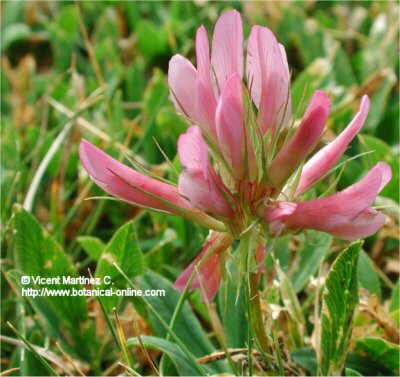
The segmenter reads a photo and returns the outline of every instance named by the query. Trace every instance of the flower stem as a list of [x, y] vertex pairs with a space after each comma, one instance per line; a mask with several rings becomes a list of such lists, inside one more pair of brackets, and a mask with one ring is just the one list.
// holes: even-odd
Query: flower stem
[[265, 331], [262, 312], [261, 307], [261, 302], [259, 293], [258, 289], [259, 277], [257, 273], [249, 272], [249, 295], [250, 317], [251, 315], [250, 322], [252, 327], [258, 341], [263, 351], [267, 353], [270, 349], [267, 335]]

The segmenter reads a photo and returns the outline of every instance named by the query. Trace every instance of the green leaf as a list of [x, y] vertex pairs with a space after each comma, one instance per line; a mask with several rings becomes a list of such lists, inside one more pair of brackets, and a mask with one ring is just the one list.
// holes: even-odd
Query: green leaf
[[[193, 361], [187, 358], [181, 349], [175, 344], [162, 338], [150, 336], [141, 336], [141, 340], [143, 344], [146, 348], [156, 349], [168, 355], [168, 356], [172, 361], [176, 368], [180, 376], [198, 376], [198, 370], [193, 365]], [[138, 338], [131, 338], [127, 340], [128, 346], [138, 347], [142, 346], [141, 345]]]
[[400, 309], [400, 278], [393, 289], [390, 303], [389, 310], [391, 312], [393, 312]]
[[379, 277], [374, 267], [374, 263], [365, 252], [364, 250], [361, 250], [359, 257], [358, 264], [358, 279], [361, 286], [366, 289], [369, 293], [374, 294], [381, 298], [381, 288], [380, 284]]
[[88, 255], [96, 261], [98, 261], [102, 253], [106, 246], [101, 240], [96, 237], [90, 236], [81, 236], [77, 238], [78, 243], [79, 243]]
[[312, 376], [313, 375], [316, 375], [317, 367], [317, 363], [315, 350], [311, 348], [301, 348], [291, 352], [291, 356], [292, 360], [302, 368], [310, 372]]
[[[345, 364], [345, 370], [350, 369], [362, 375], [370, 376], [379, 375], [387, 375], [389, 371], [381, 366], [378, 365], [368, 358], [359, 355], [354, 353], [350, 353], [347, 357]], [[296, 349], [295, 351], [291, 352], [291, 357], [294, 362], [307, 371], [312, 375], [317, 375], [317, 362], [315, 350], [307, 347], [307, 348]]]
[[295, 270], [291, 278], [294, 289], [296, 293], [300, 292], [306, 285], [309, 281], [311, 277], [313, 277], [318, 270], [322, 262], [328, 253], [333, 239], [329, 234], [315, 231], [309, 231], [302, 248], [298, 253], [299, 261]]
[[371, 360], [376, 363], [390, 370], [395, 375], [399, 375], [400, 371], [400, 346], [396, 344], [391, 343], [381, 338], [373, 337], [369, 337], [356, 341], [355, 351], [367, 356]]
[[350, 61], [348, 56], [342, 48], [341, 48], [339, 44], [335, 47], [335, 54], [333, 58], [332, 64], [334, 68], [335, 77], [335, 81], [340, 85], [347, 87], [349, 87], [357, 82], [352, 69]]
[[219, 289], [218, 296], [218, 307], [224, 329], [228, 347], [231, 348], [235, 348], [246, 347], [248, 333], [247, 306], [245, 298], [245, 292], [242, 286], [238, 296], [237, 293], [237, 285], [232, 279], [227, 276], [222, 283]]
[[290, 251], [289, 243], [292, 237], [291, 235], [287, 235], [285, 236], [280, 237], [275, 241], [274, 250], [274, 254], [275, 256], [279, 261], [280, 266], [284, 272], [287, 272], [289, 266], [291, 254], [291, 249]]
[[[118, 271], [113, 264], [116, 263], [126, 274], [129, 278], [133, 278], [143, 273], [144, 267], [143, 256], [138, 244], [135, 233], [134, 224], [134, 219], [120, 227], [114, 234], [102, 253], [96, 269], [95, 276], [102, 279], [102, 283], [98, 289], [105, 289], [126, 288], [126, 280]], [[116, 296], [106, 296], [101, 298], [105, 306], [110, 309], [117, 304], [119, 298]], [[105, 276], [109, 276], [112, 283], [112, 286], [103, 281]]]
[[305, 329], [306, 325], [304, 314], [300, 305], [298, 298], [291, 281], [278, 265], [276, 268], [278, 273], [279, 281], [279, 288], [282, 300], [290, 315], [293, 320], [293, 325], [291, 328], [290, 334], [288, 334], [288, 338], [291, 339], [293, 343], [297, 345], [297, 347], [303, 345]]
[[345, 376], [363, 376], [360, 373], [355, 370], [354, 370], [350, 368], [345, 368]]
[[[202, 328], [198, 320], [187, 303], [185, 303], [177, 317], [173, 330], [176, 334], [195, 356], [199, 357], [210, 354], [216, 350], [208, 338], [207, 334]], [[180, 296], [179, 292], [175, 290], [170, 282], [160, 275], [149, 271], [143, 277], [139, 279], [139, 287], [143, 290], [165, 290], [165, 295], [161, 296], [147, 296], [145, 298], [159, 314], [166, 323], [170, 323], [171, 319]], [[154, 315], [149, 315], [149, 321], [153, 330], [159, 337], [166, 337], [166, 330]]]
[[333, 265], [329, 273], [324, 287], [321, 325], [320, 332], [319, 368], [322, 375], [336, 375], [341, 374], [347, 354], [347, 350], [352, 330], [352, 324], [354, 312], [359, 300], [358, 294], [357, 273], [357, 268], [358, 258], [362, 242], [358, 241], [353, 243], [338, 256]]
[[[13, 224], [14, 232], [14, 247], [17, 269], [9, 272], [10, 278], [18, 289], [26, 288], [60, 290], [82, 289], [82, 285], [74, 284], [63, 284], [63, 277], [77, 277], [77, 271], [60, 246], [40, 225], [33, 216], [17, 204], [14, 208]], [[27, 297], [28, 301], [40, 315], [44, 325], [53, 337], [60, 339], [70, 348], [83, 357], [88, 358], [91, 339], [87, 338], [88, 320], [88, 312], [85, 298], [80, 296], [71, 297], [61, 296], [44, 296], [35, 298]], [[38, 276], [45, 278], [60, 278], [60, 284], [45, 284], [35, 285], [32, 278]], [[23, 275], [30, 277], [30, 283], [22, 285], [21, 280]]]

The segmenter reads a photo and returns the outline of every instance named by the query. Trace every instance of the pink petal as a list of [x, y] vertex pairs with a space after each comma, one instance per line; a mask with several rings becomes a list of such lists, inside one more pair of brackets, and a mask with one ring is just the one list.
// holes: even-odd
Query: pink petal
[[380, 162], [373, 168], [369, 172], [363, 179], [344, 190], [328, 197], [303, 202], [295, 203], [281, 202], [274, 208], [267, 208], [264, 214], [267, 221], [271, 223], [276, 228], [279, 223], [284, 224], [287, 228], [296, 229], [308, 228], [328, 232], [333, 234], [340, 238], [349, 239], [358, 238], [360, 234], [366, 234], [374, 229], [383, 221], [381, 216], [369, 210], [376, 197], [391, 178], [391, 172], [390, 168], [386, 163]]
[[196, 36], [196, 56], [198, 76], [197, 79], [197, 117], [198, 125], [209, 132], [211, 137], [216, 141], [215, 120], [215, 113], [217, 105], [211, 81], [210, 64], [210, 59], [208, 37], [205, 29], [202, 25], [197, 31]]
[[299, 184], [296, 191], [296, 195], [300, 195], [321, 178], [333, 167], [340, 157], [345, 151], [347, 147], [360, 130], [364, 123], [368, 113], [370, 102], [368, 96], [364, 95], [362, 99], [359, 112], [355, 116], [349, 125], [334, 140], [319, 151], [304, 165]]
[[262, 130], [265, 132], [269, 128], [274, 130], [284, 125], [290, 115], [290, 98], [289, 85], [290, 79], [286, 55], [283, 48], [277, 41], [274, 35], [269, 29], [259, 26], [253, 26], [249, 38], [247, 52], [247, 79], [251, 92], [252, 98], [255, 104], [259, 109], [260, 122]]
[[289, 218], [295, 211], [298, 205], [299, 204], [297, 204], [293, 202], [277, 202], [273, 207], [265, 209], [265, 217], [268, 223], [272, 223], [276, 221], [278, 221], [282, 222]]
[[195, 123], [197, 119], [197, 103], [195, 93], [197, 85], [197, 74], [196, 70], [190, 61], [180, 55], [174, 55], [169, 62], [168, 77], [168, 82], [171, 94], [171, 98], [177, 111], [185, 115]]
[[287, 56], [285, 48], [282, 44], [279, 43], [279, 47], [281, 52], [282, 60], [283, 67], [282, 74], [287, 82], [289, 83], [290, 79], [290, 73], [288, 63]]
[[198, 75], [205, 81], [211, 81], [210, 68], [210, 60], [209, 45], [207, 33], [206, 29], [202, 26], [197, 30], [196, 37], [196, 59]]
[[[201, 260], [206, 253], [210, 255], [199, 268], [199, 273], [201, 281], [201, 284], [204, 288], [208, 300], [212, 301], [218, 290], [221, 278], [220, 259], [223, 254], [231, 244], [231, 237], [225, 233], [212, 232], [208, 238], [202, 249], [195, 259], [191, 263], [181, 274], [175, 282], [174, 287], [182, 292], [185, 287], [196, 266]], [[191, 291], [200, 288], [199, 276], [194, 276], [190, 289]]]
[[245, 173], [245, 151], [244, 120], [242, 97], [242, 82], [240, 77], [237, 73], [232, 75], [223, 88], [219, 101], [216, 114], [217, 134], [219, 146], [223, 155], [232, 169], [235, 178], [242, 179]]
[[367, 237], [377, 232], [385, 223], [386, 219], [385, 215], [371, 208], [368, 208], [351, 221], [335, 226], [336, 227], [329, 232], [338, 238], [346, 240], [354, 240]]
[[213, 91], [211, 87], [210, 83], [206, 83], [199, 78], [197, 81], [196, 93], [197, 99], [196, 105], [197, 107], [197, 120], [196, 124], [205, 132], [210, 136], [215, 143], [217, 139], [216, 132], [215, 119], [216, 107], [217, 105]]
[[259, 27], [253, 26], [248, 40], [247, 51], [246, 69], [247, 77], [247, 85], [251, 92], [251, 96], [253, 101], [257, 108], [261, 107], [260, 106], [262, 87], [262, 77], [258, 45], [258, 39]]
[[190, 203], [180, 195], [176, 187], [146, 176], [122, 164], [105, 153], [87, 141], [82, 139], [79, 148], [80, 159], [85, 169], [91, 178], [97, 185], [110, 194], [122, 200], [136, 205], [164, 211], [190, 219], [208, 228], [223, 231], [225, 228], [224, 224], [193, 207]]
[[330, 108], [329, 100], [325, 93], [320, 91], [316, 91], [313, 96], [305, 114], [303, 120], [293, 136], [288, 143], [283, 146], [271, 164], [268, 170], [269, 177], [272, 183], [276, 187], [280, 187], [315, 147], [323, 132]]
[[[79, 151], [80, 159], [85, 169], [91, 178], [97, 185], [110, 194], [122, 200], [138, 205], [166, 211], [172, 213], [176, 213], [172, 206], [164, 202], [169, 202], [175, 206], [183, 208], [190, 208], [190, 204], [180, 196], [176, 187], [145, 176], [122, 164], [93, 145], [86, 140], [82, 140], [79, 147]], [[158, 201], [155, 197], [162, 199]]]
[[233, 73], [238, 73], [241, 78], [243, 75], [243, 36], [241, 16], [236, 10], [232, 10], [223, 13], [218, 20], [214, 29], [212, 48], [211, 62], [216, 76], [217, 84], [221, 91], [225, 83]]
[[194, 207], [218, 216], [226, 217], [230, 217], [234, 214], [221, 192], [225, 190], [219, 181], [217, 185], [216, 175], [211, 166], [208, 156], [208, 148], [198, 127], [192, 126], [187, 132], [180, 136], [178, 143], [178, 152], [183, 169], [179, 179], [179, 192], [191, 202]]

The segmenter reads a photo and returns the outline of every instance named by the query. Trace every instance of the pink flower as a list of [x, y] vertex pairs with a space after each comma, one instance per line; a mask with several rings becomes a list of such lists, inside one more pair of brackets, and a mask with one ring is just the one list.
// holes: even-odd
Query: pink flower
[[[178, 152], [182, 168], [177, 187], [146, 176], [118, 162], [86, 141], [82, 141], [80, 148], [81, 161], [94, 182], [115, 197], [133, 204], [189, 218], [213, 230], [199, 255], [177, 280], [176, 287], [182, 289], [192, 274], [197, 263], [202, 261], [199, 270], [200, 277], [194, 276], [192, 288], [204, 287], [207, 298], [212, 299], [217, 291], [221, 275], [220, 262], [233, 240], [258, 219], [265, 221], [272, 233], [283, 230], [314, 229], [330, 233], [339, 238], [350, 240], [368, 236], [376, 232], [386, 221], [383, 214], [371, 208], [376, 197], [391, 177], [390, 168], [381, 161], [359, 182], [338, 193], [320, 199], [301, 201], [301, 195], [326, 175], [332, 169], [362, 126], [368, 114], [369, 100], [367, 96], [362, 97], [359, 113], [336, 139], [318, 151], [310, 158], [322, 136], [330, 110], [329, 99], [323, 91], [315, 91], [302, 120], [293, 133], [290, 92], [290, 77], [285, 50], [269, 29], [259, 26], [252, 27], [247, 44], [246, 68], [243, 61], [243, 37], [241, 16], [237, 11], [227, 11], [221, 15], [214, 28], [211, 52], [206, 30], [202, 25], [196, 33], [196, 67], [188, 60], [180, 55], [173, 56], [169, 62], [168, 79], [172, 102], [191, 126], [178, 140]], [[259, 263], [264, 249], [260, 243], [254, 257], [255, 263]], [[291, 202], [285, 195], [289, 192], [295, 193]]]
[[[174, 284], [176, 289], [183, 290], [193, 273], [194, 275], [193, 281], [190, 288], [191, 290], [203, 288], [207, 299], [212, 299], [217, 292], [220, 284], [222, 274], [221, 271], [221, 263], [223, 260], [225, 252], [229, 248], [232, 241], [231, 236], [227, 233], [211, 232], [206, 241], [202, 249], [196, 258], [192, 262], [181, 274]], [[195, 269], [197, 266], [201, 280], [197, 275]], [[203, 264], [199, 264], [204, 257], [206, 257]]]

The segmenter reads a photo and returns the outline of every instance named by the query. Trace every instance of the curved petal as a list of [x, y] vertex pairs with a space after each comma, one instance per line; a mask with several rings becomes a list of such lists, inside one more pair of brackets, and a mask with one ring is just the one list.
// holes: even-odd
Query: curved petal
[[[308, 228], [328, 232], [345, 239], [358, 238], [360, 234], [366, 234], [383, 222], [382, 217], [369, 209], [378, 194], [391, 178], [391, 172], [390, 168], [386, 163], [380, 162], [360, 181], [344, 190], [335, 194], [325, 198], [296, 203], [283, 202], [279, 203], [273, 208], [267, 208], [264, 213], [266, 220], [274, 225], [283, 224], [287, 227], [293, 229]], [[353, 228], [354, 234], [350, 233]]]
[[170, 59], [168, 71], [168, 82], [171, 94], [171, 98], [177, 111], [183, 114], [195, 123], [197, 119], [197, 103], [195, 94], [197, 85], [197, 71], [190, 61], [178, 54]]
[[354, 240], [367, 237], [375, 233], [384, 225], [386, 220], [386, 216], [382, 213], [371, 208], [368, 208], [355, 218], [351, 221], [341, 224], [339, 224], [332, 229], [330, 233], [338, 238], [351, 241]]
[[283, 146], [272, 162], [268, 170], [269, 177], [274, 187], [280, 187], [315, 147], [323, 132], [330, 109], [329, 100], [326, 94], [321, 91], [316, 91], [313, 96], [307, 109], [303, 120], [290, 141]]
[[208, 37], [206, 29], [202, 26], [196, 31], [196, 58], [197, 70], [200, 77], [205, 81], [210, 81], [211, 78], [210, 73], [210, 58]]
[[[220, 259], [225, 251], [228, 249], [232, 241], [231, 237], [226, 233], [211, 232], [202, 249], [195, 259], [190, 264], [181, 274], [176, 281], [174, 285], [175, 288], [181, 291], [184, 289], [194, 271], [196, 265], [198, 266], [199, 276], [194, 276], [190, 289], [191, 290], [199, 289], [203, 285], [208, 300], [212, 301], [218, 290], [221, 278]], [[209, 255], [200, 266], [199, 264], [206, 254]]]
[[242, 22], [240, 14], [235, 10], [224, 12], [219, 18], [215, 26], [214, 31], [212, 45], [211, 63], [215, 73], [217, 84], [221, 91], [225, 83], [233, 73], [238, 73], [241, 78], [243, 75], [243, 39]]
[[305, 191], [322, 177], [333, 167], [340, 157], [345, 151], [347, 147], [360, 130], [364, 123], [368, 113], [370, 102], [368, 96], [364, 95], [361, 101], [359, 112], [355, 116], [349, 125], [331, 142], [319, 151], [304, 165], [298, 187], [297, 187], [295, 195], [299, 195]]
[[268, 129], [274, 130], [284, 125], [290, 115], [290, 99], [289, 84], [290, 80], [288, 66], [286, 56], [284, 49], [277, 41], [273, 33], [267, 28], [259, 26], [253, 26], [249, 38], [247, 50], [247, 79], [253, 101], [259, 110], [259, 114], [261, 127], [264, 133]]
[[[97, 185], [110, 194], [122, 200], [135, 204], [174, 213], [172, 207], [162, 201], [170, 202], [175, 206], [185, 208], [190, 208], [190, 204], [185, 199], [180, 196], [176, 187], [148, 177], [139, 173], [114, 159], [87, 141], [82, 139], [79, 149], [80, 160], [88, 174]], [[154, 198], [158, 196], [161, 200]]]
[[179, 180], [179, 192], [190, 201], [193, 206], [197, 208], [215, 215], [225, 217], [231, 217], [234, 213], [221, 193], [225, 188], [219, 186], [214, 178], [215, 172], [213, 172], [208, 156], [208, 148], [198, 127], [192, 126], [187, 132], [180, 136], [178, 143], [178, 152], [183, 169], [183, 171], [180, 175]]
[[198, 118], [197, 120], [200, 127], [207, 129], [211, 136], [216, 140], [215, 122], [215, 113], [217, 105], [211, 81], [209, 45], [207, 33], [205, 28], [202, 26], [197, 30], [196, 37], [196, 54], [197, 70], [198, 74], [197, 79], [197, 110]]
[[211, 137], [214, 141], [216, 143], [217, 138], [216, 134], [215, 117], [217, 104], [215, 98], [213, 91], [209, 83], [205, 82], [199, 78], [198, 78], [196, 86], [197, 93], [196, 91], [197, 100], [196, 104], [197, 108], [197, 125]]
[[91, 178], [97, 185], [110, 194], [124, 201], [137, 205], [163, 211], [191, 219], [209, 228], [223, 230], [223, 224], [200, 211], [192, 208], [191, 204], [186, 200], [180, 196], [176, 187], [146, 176], [124, 165], [108, 155], [84, 139], [80, 142], [79, 151], [80, 159], [85, 169]]
[[237, 73], [232, 75], [225, 85], [222, 91], [217, 108], [216, 116], [217, 134], [220, 150], [232, 169], [233, 174], [235, 178], [240, 179], [245, 175], [245, 167], [244, 154], [245, 150], [244, 119], [242, 97], [242, 82], [240, 77]]

